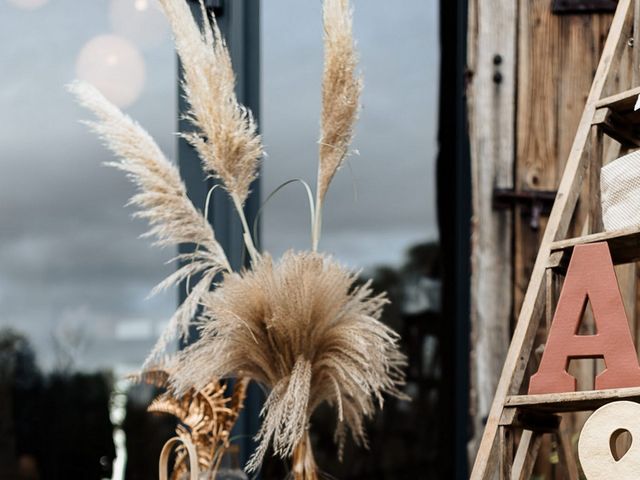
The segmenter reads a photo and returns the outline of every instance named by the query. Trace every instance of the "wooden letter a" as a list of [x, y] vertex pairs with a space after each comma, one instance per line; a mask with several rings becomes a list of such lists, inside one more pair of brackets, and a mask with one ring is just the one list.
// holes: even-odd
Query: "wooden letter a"
[[[538, 372], [530, 378], [529, 394], [556, 393], [576, 391], [576, 379], [566, 371], [571, 359], [588, 358], [604, 358], [606, 369], [594, 379], [596, 390], [640, 386], [640, 368], [631, 336], [608, 245], [602, 242], [575, 246], [560, 296]], [[597, 333], [593, 335], [577, 335], [588, 300], [591, 304]]]

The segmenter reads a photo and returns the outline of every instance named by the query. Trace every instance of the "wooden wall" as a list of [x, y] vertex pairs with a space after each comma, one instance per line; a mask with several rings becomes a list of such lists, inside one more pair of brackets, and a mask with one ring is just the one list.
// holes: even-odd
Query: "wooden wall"
[[471, 0], [469, 4], [468, 83], [467, 89], [470, 145], [472, 164], [472, 205], [473, 209], [472, 232], [471, 323], [471, 384], [470, 401], [473, 437], [470, 447], [470, 457], [473, 458], [483, 429], [483, 420], [488, 414], [509, 343], [512, 306], [512, 215], [508, 212], [497, 212], [492, 209], [493, 187], [510, 188], [514, 186], [515, 119], [517, 27], [515, 22], [517, 9], [516, 0]]
[[[597, 14], [578, 14], [556, 15], [551, 12], [551, 2], [547, 0], [519, 0], [518, 29], [516, 148], [515, 184], [518, 190], [555, 190], [561, 178], [565, 165], [608, 31], [612, 16]], [[526, 218], [516, 214], [514, 234], [514, 313], [519, 312], [544, 228], [544, 221], [537, 232], [531, 229]], [[578, 219], [574, 234], [579, 232], [584, 219]]]

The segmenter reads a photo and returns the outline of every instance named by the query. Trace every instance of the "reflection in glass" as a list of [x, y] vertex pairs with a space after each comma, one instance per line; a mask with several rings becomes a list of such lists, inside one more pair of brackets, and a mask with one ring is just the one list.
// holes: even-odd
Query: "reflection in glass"
[[42, 478], [83, 478], [89, 480], [99, 480], [111, 475], [111, 469], [115, 454], [111, 421], [109, 417], [109, 403], [112, 379], [109, 375], [98, 373], [78, 373], [56, 372], [44, 375], [37, 366], [36, 356], [27, 338], [11, 329], [1, 329], [0, 334], [0, 412], [3, 430], [0, 464], [0, 478], [37, 479]]
[[[3, 70], [0, 81], [0, 165], [0, 311], [0, 480], [105, 479], [158, 480], [157, 461], [162, 444], [175, 432], [175, 422], [146, 413], [146, 408], [155, 394], [122, 379], [140, 366], [160, 329], [175, 308], [176, 294], [145, 300], [147, 294], [173, 267], [162, 264], [172, 253], [150, 248], [146, 241], [137, 238], [147, 226], [133, 219], [123, 206], [132, 189], [125, 178], [101, 165], [112, 158], [80, 121], [87, 118], [63, 87], [78, 74], [101, 87], [118, 105], [131, 105], [131, 114], [144, 123], [170, 158], [175, 145], [176, 60], [168, 35], [159, 47], [140, 49], [134, 38], [111, 33], [109, 2], [66, 0], [0, 0], [0, 29]], [[146, 2], [131, 0], [132, 12], [139, 16], [142, 27], [156, 0]]]
[[114, 32], [132, 41], [134, 44], [143, 49], [147, 49], [159, 46], [168, 36], [169, 31], [167, 22], [160, 9], [158, 0], [111, 0], [109, 11], [110, 24]]
[[49, 0], [9, 0], [9, 3], [19, 8], [27, 10], [34, 10], [39, 8], [45, 5]]

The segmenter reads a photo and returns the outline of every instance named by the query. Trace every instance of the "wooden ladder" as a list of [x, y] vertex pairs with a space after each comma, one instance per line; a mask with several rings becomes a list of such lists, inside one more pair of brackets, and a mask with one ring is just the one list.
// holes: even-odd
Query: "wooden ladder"
[[[640, 228], [603, 233], [600, 200], [600, 170], [605, 160], [640, 147], [640, 111], [634, 109], [640, 93], [640, 86], [612, 96], [605, 96], [605, 92], [627, 72], [632, 85], [639, 85], [640, 45], [640, 0], [619, 0], [618, 5], [564, 171], [529, 283], [471, 475], [473, 480], [514, 479], [530, 479], [543, 435], [552, 433], [557, 439], [559, 462], [563, 463], [566, 478], [578, 480], [578, 469], [569, 440], [560, 423], [560, 413], [593, 410], [609, 402], [623, 399], [640, 401], [640, 388], [537, 395], [522, 395], [527, 367], [538, 366], [532, 356], [542, 317], [550, 324], [555, 307], [558, 281], [564, 274], [573, 249], [577, 245], [604, 241], [608, 243], [615, 265], [640, 261]], [[588, 210], [582, 236], [566, 239], [581, 195], [582, 208]]]

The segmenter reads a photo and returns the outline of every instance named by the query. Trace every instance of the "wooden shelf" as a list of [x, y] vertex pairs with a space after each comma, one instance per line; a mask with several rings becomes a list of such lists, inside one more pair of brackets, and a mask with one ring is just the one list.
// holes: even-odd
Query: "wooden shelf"
[[614, 264], [621, 264], [634, 262], [640, 260], [640, 227], [634, 227], [632, 228], [610, 232], [604, 232], [553, 242], [551, 245], [551, 252], [548, 264], [548, 268], [557, 268], [566, 269], [574, 247], [578, 245], [588, 244], [600, 242], [607, 242], [609, 246]]
[[631, 388], [617, 389], [594, 391], [571, 392], [554, 394], [528, 395], [517, 395], [507, 397], [505, 407], [517, 408], [546, 413], [556, 413], [594, 410], [610, 402], [624, 400], [635, 401], [640, 402], [640, 387], [635, 387]]

